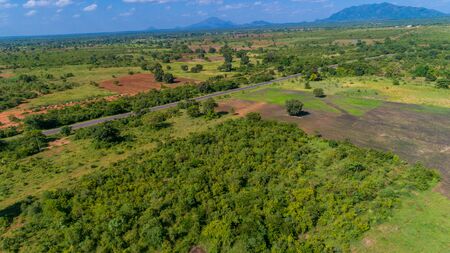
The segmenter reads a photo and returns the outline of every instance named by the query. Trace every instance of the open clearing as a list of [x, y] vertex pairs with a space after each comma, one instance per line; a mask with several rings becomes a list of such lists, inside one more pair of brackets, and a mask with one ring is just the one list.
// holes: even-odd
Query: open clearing
[[[410, 163], [422, 163], [429, 167], [439, 169], [443, 177], [443, 181], [439, 190], [449, 197], [450, 181], [450, 142], [450, 109], [444, 108], [437, 110], [433, 107], [368, 100], [363, 104], [360, 99], [331, 96], [324, 99], [315, 99], [309, 93], [296, 91], [283, 91], [286, 95], [282, 97], [269, 88], [250, 93], [238, 94], [236, 99], [231, 99], [221, 102], [220, 109], [229, 111], [232, 107], [237, 113], [242, 112], [247, 113], [251, 111], [259, 112], [265, 119], [272, 119], [295, 123], [308, 134], [319, 134], [328, 139], [341, 140], [348, 140], [359, 146], [391, 151]], [[305, 104], [306, 115], [302, 117], [292, 117], [287, 114], [283, 105], [285, 100], [292, 98], [292, 94], [296, 94]], [[314, 100], [320, 100], [320, 102], [325, 103], [327, 107], [318, 107]]]
[[101, 82], [100, 87], [101, 87], [109, 91], [121, 94], [133, 95], [153, 89], [160, 89], [163, 87], [175, 87], [191, 83], [196, 83], [197, 81], [192, 79], [182, 78], [176, 78], [176, 82], [173, 84], [166, 84], [156, 81], [153, 74], [136, 74], [132, 75], [124, 76], [110, 80]]

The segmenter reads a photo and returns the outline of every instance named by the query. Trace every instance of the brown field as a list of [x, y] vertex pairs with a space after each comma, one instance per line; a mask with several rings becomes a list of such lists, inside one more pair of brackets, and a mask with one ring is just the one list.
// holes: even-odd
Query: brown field
[[[185, 78], [176, 78], [176, 83], [172, 84], [166, 84], [159, 82], [155, 81], [153, 74], [133, 74], [135, 75], [130, 75], [116, 78], [111, 80], [104, 81], [100, 83], [100, 87], [116, 93], [130, 95], [135, 95], [141, 92], [148, 91], [152, 89], [160, 89], [164, 86], [169, 87], [176, 87], [190, 83], [196, 83], [199, 81]], [[120, 82], [117, 84], [113, 83], [116, 81]]]
[[340, 140], [350, 140], [354, 145], [387, 151], [391, 151], [410, 163], [421, 163], [428, 167], [438, 169], [441, 173], [443, 180], [439, 190], [448, 197], [450, 196], [450, 115], [446, 114], [426, 113], [419, 111], [417, 106], [413, 105], [386, 102], [379, 107], [368, 112], [359, 118], [346, 113], [339, 114], [321, 111], [308, 111], [308, 114], [302, 117], [290, 117], [282, 106], [257, 102], [237, 100], [228, 100], [221, 102], [219, 109], [228, 112], [232, 107], [239, 116], [252, 111], [259, 112], [265, 119], [273, 119], [297, 124], [301, 129], [310, 134], [319, 134], [327, 139]]

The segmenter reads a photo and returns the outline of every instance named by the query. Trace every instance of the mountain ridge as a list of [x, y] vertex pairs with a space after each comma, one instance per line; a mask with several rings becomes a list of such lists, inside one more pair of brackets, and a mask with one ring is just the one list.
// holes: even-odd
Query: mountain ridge
[[[259, 28], [288, 25], [291, 26], [296, 24], [299, 25], [308, 25], [328, 23], [363, 22], [402, 20], [412, 20], [450, 17], [450, 15], [436, 10], [419, 7], [404, 6], [396, 5], [384, 2], [384, 3], [358, 5], [345, 8], [331, 15], [325, 19], [317, 20], [313, 22], [283, 23], [273, 23], [262, 20], [255, 21], [243, 24], [237, 24], [230, 21], [221, 19], [217, 17], [210, 17], [202, 21], [183, 27], [179, 27], [171, 29], [160, 29], [163, 30], [185, 31], [194, 30], [212, 30], [235, 29], [248, 28], [246, 29]], [[154, 31], [159, 29], [152, 28], [154, 29], [147, 29], [147, 31]]]
[[351, 6], [331, 15], [330, 17], [320, 21], [330, 22], [361, 21], [386, 20], [413, 19], [424, 18], [435, 18], [448, 16], [448, 14], [431, 9], [420, 7], [403, 6], [397, 5], [392, 4], [384, 2], [385, 3], [373, 4], [367, 4], [355, 6]]

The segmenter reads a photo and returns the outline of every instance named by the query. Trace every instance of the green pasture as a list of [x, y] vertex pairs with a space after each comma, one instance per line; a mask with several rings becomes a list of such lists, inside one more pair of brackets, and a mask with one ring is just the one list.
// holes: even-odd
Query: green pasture
[[[323, 88], [326, 95], [336, 95], [372, 99], [411, 104], [426, 105], [450, 108], [450, 89], [435, 89], [434, 84], [421, 79], [416, 79], [406, 78], [400, 81], [400, 85], [394, 85], [391, 79], [381, 77], [370, 76], [366, 77], [353, 77], [331, 78], [317, 82], [310, 82], [311, 88]], [[281, 83], [280, 87], [284, 89], [306, 91], [305, 86], [305, 81], [300, 79], [295, 79]]]
[[253, 101], [263, 102], [285, 106], [284, 105], [286, 101], [292, 99], [297, 99], [301, 100], [304, 104], [304, 111], [309, 109], [313, 110], [317, 110], [335, 113], [339, 113], [339, 110], [329, 105], [320, 99], [318, 98], [314, 98], [312, 94], [305, 93], [293, 91], [288, 91], [280, 89], [274, 88], [267, 88], [254, 91], [239, 93], [233, 96], [239, 99]]
[[439, 253], [448, 252], [450, 248], [450, 200], [439, 193], [430, 190], [415, 194], [409, 197], [402, 197], [400, 207], [395, 210], [392, 218], [388, 221], [375, 227], [368, 232], [361, 241], [355, 244], [353, 252], [376, 253], [394, 252], [399, 253], [420, 253], [424, 252], [433, 253]]

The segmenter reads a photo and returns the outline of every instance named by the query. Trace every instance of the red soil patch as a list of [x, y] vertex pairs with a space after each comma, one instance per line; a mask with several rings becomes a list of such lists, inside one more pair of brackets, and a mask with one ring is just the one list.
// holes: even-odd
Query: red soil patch
[[[142, 92], [148, 91], [152, 89], [160, 89], [164, 86], [173, 88], [190, 83], [195, 83], [199, 81], [191, 79], [183, 78], [177, 78], [176, 83], [172, 84], [166, 84], [159, 82], [157, 82], [152, 74], [136, 74], [120, 77], [115, 79], [104, 81], [100, 84], [100, 87], [120, 94], [135, 95]], [[116, 85], [115, 82], [119, 82]]]
[[70, 143], [70, 140], [67, 138], [62, 138], [57, 140], [56, 140], [52, 142], [49, 142], [48, 145], [49, 149], [55, 148], [57, 147], [61, 147], [66, 145]]
[[266, 106], [270, 106], [268, 104], [261, 102], [253, 102], [241, 100], [227, 100], [229, 101], [224, 101], [219, 103], [219, 105], [217, 109], [217, 111], [224, 111], [229, 112], [233, 110], [236, 115], [243, 116], [251, 112], [257, 112], [262, 111]]
[[11, 121], [12, 118], [22, 119], [26, 117], [28, 114], [35, 113], [39, 113], [37, 112], [33, 112], [25, 107], [25, 104], [23, 104], [13, 109], [2, 112], [0, 112], [0, 129], [5, 128], [11, 127], [20, 125], [19, 124], [19, 123]]
[[10, 78], [14, 76], [14, 74], [10, 73], [0, 73], [0, 78]]
[[11, 118], [15, 118], [22, 119], [29, 115], [40, 114], [45, 114], [49, 110], [59, 110], [68, 107], [77, 105], [81, 105], [92, 102], [103, 100], [110, 102], [115, 100], [124, 95], [117, 95], [113, 96], [110, 96], [102, 98], [95, 98], [95, 99], [78, 102], [69, 102], [64, 104], [54, 105], [45, 106], [34, 110], [28, 109], [26, 103], [20, 105], [14, 108], [0, 113], [0, 129], [21, 125], [20, 123], [11, 121]]

